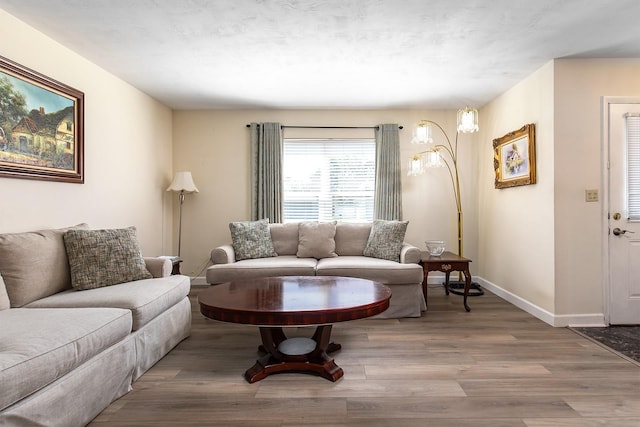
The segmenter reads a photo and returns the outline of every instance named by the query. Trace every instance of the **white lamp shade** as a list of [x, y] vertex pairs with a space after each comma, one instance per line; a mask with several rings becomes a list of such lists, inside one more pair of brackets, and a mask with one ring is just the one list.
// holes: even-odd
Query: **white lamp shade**
[[431, 124], [427, 121], [420, 121], [413, 130], [413, 137], [411, 141], [412, 144], [428, 144], [433, 142], [432, 129]]
[[459, 110], [457, 116], [457, 132], [470, 133], [476, 132], [479, 130], [478, 121], [478, 113], [477, 109], [466, 107], [466, 108]]
[[172, 182], [166, 191], [172, 191], [188, 193], [198, 193], [199, 191], [195, 185], [190, 171], [182, 171], [176, 173]]
[[407, 171], [408, 176], [415, 176], [423, 174], [425, 172], [424, 167], [424, 158], [420, 155], [414, 155], [410, 160], [408, 166], [408, 173]]
[[431, 168], [444, 167], [445, 165], [443, 160], [438, 150], [433, 150], [426, 153], [425, 154], [425, 165], [427, 168]]

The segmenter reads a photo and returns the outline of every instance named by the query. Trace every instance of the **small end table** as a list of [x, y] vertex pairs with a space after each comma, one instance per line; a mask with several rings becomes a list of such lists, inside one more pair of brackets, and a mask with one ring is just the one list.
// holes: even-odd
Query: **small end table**
[[466, 311], [469, 312], [470, 308], [467, 303], [467, 299], [469, 294], [469, 290], [471, 286], [471, 275], [469, 269], [469, 264], [471, 260], [460, 256], [446, 250], [441, 256], [432, 256], [427, 251], [422, 251], [422, 255], [420, 263], [422, 265], [424, 274], [423, 281], [423, 293], [426, 305], [427, 303], [427, 295], [428, 275], [430, 271], [439, 271], [445, 273], [445, 289], [446, 295], [449, 295], [449, 279], [451, 271], [459, 271], [463, 273], [465, 277], [464, 299], [463, 304]]
[[172, 263], [172, 270], [171, 275], [177, 275], [181, 274], [180, 269], [180, 262], [181, 264], [183, 260], [180, 258], [179, 257], [171, 259]]

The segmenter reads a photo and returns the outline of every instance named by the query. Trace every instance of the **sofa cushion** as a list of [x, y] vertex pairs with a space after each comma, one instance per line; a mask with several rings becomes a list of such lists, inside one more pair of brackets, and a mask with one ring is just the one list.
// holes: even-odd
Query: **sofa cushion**
[[298, 224], [299, 237], [298, 244], [297, 256], [301, 258], [314, 258], [318, 259], [332, 257], [336, 257], [335, 246], [336, 221], [330, 222], [311, 222], [302, 222]]
[[128, 336], [131, 330], [131, 311], [113, 308], [91, 309], [17, 309], [0, 311], [0, 385], [0, 410], [39, 390], [82, 364], [101, 352]]
[[207, 282], [211, 284], [218, 284], [236, 280], [248, 279], [273, 276], [311, 276], [315, 275], [315, 268], [317, 264], [317, 260], [313, 258], [299, 258], [294, 255], [285, 255], [271, 258], [254, 259], [239, 261], [234, 263], [213, 265], [207, 269], [206, 278]]
[[229, 224], [233, 246], [235, 253], [236, 260], [251, 259], [257, 258], [274, 257], [278, 255], [273, 246], [269, 229], [268, 218], [256, 221], [251, 221], [233, 222]]
[[406, 231], [408, 221], [400, 221], [374, 220], [369, 237], [363, 253], [366, 257], [372, 257], [399, 262], [400, 258], [400, 254]]
[[151, 278], [153, 277], [147, 269], [138, 244], [135, 226], [123, 229], [89, 230], [69, 230], [64, 235], [64, 241], [68, 256], [71, 275], [71, 282], [74, 289], [81, 290], [93, 289], [131, 281]]
[[70, 290], [33, 302], [24, 307], [31, 308], [68, 308], [91, 307], [113, 307], [131, 310], [133, 322], [132, 330], [138, 330], [159, 315], [183, 299], [190, 292], [190, 281], [188, 277], [180, 275], [174, 275], [162, 278], [147, 279], [118, 284], [112, 286], [93, 289], [83, 292], [78, 292]]
[[295, 255], [297, 254], [299, 238], [298, 223], [294, 222], [295, 223], [280, 223], [270, 224], [269, 226], [272, 242], [275, 250], [278, 255]]
[[0, 310], [4, 310], [10, 308], [10, 302], [7, 293], [5, 285], [1, 273], [0, 275]]
[[88, 224], [81, 224], [70, 228], [43, 230], [31, 232], [0, 234], [0, 272], [3, 276], [8, 296], [12, 307], [20, 307], [30, 302], [56, 293], [71, 288], [71, 282], [67, 255], [63, 239], [64, 233], [71, 229], [88, 229]]
[[335, 258], [327, 258], [319, 260], [316, 270], [316, 275], [321, 276], [334, 276], [355, 277], [377, 281], [387, 285], [392, 284], [410, 284], [421, 283], [423, 279], [423, 270], [421, 266], [417, 264], [402, 264], [397, 262], [375, 258], [360, 256], [340, 256]]
[[336, 226], [336, 232], [335, 236], [336, 250], [337, 255], [341, 256], [345, 255], [358, 256], [362, 256], [371, 231], [372, 223], [351, 223], [339, 222]]

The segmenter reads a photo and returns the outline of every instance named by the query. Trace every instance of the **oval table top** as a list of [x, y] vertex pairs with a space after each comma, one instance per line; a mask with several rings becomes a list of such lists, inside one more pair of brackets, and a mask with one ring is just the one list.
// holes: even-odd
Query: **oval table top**
[[392, 291], [386, 286], [370, 280], [349, 277], [327, 276], [281, 276], [233, 281], [213, 286], [197, 295], [201, 313], [208, 318], [227, 322], [265, 326], [283, 326], [328, 324], [364, 318], [378, 314], [388, 309]]

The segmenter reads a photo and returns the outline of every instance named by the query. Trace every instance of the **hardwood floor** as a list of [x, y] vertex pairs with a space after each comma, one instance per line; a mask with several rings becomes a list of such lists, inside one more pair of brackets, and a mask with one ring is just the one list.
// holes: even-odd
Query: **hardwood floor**
[[[371, 319], [335, 324], [332, 336], [343, 348], [334, 355], [337, 364], [344, 369], [344, 377], [334, 383], [319, 377], [301, 374], [279, 374], [250, 385], [243, 379], [243, 372], [255, 363], [260, 336], [257, 327], [228, 324], [206, 320], [198, 311], [195, 297], [204, 287], [192, 290], [193, 324], [191, 337], [180, 344], [133, 385], [134, 390], [111, 405], [92, 422], [91, 426], [250, 426], [254, 427], [297, 426], [526, 426], [530, 427], [567, 426], [640, 426], [640, 366], [618, 356], [566, 328], [554, 328], [486, 291], [484, 296], [470, 298], [471, 313], [464, 312], [461, 296], [446, 296], [440, 286], [429, 289], [429, 310], [420, 319], [380, 320]], [[296, 333], [307, 336], [309, 329], [298, 329]]]

